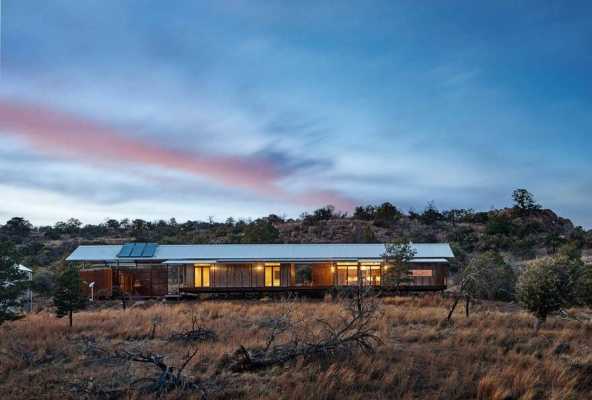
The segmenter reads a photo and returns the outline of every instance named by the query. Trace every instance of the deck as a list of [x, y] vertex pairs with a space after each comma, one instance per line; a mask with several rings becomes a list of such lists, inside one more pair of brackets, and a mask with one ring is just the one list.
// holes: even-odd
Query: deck
[[[260, 294], [273, 293], [313, 294], [323, 294], [336, 289], [351, 288], [355, 286], [339, 286], [329, 285], [327, 286], [287, 286], [265, 287], [191, 287], [179, 288], [179, 293], [198, 294], [220, 294], [253, 293]], [[403, 286], [398, 289], [391, 287], [372, 286], [384, 294], [394, 294], [402, 292], [427, 292], [442, 291], [446, 289], [446, 286]]]

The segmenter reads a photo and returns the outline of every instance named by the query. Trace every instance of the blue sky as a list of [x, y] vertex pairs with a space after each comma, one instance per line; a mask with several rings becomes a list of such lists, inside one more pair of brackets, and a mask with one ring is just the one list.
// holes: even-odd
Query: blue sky
[[546, 206], [586, 227], [592, 227], [592, 168], [592, 5], [588, 2], [406, 2], [140, 1], [57, 1], [3, 0], [2, 5], [2, 53], [0, 87], [0, 221], [19, 214], [39, 224], [76, 217], [87, 223], [122, 217], [196, 219], [253, 218], [273, 213], [295, 216], [331, 202], [344, 210], [355, 205], [390, 201], [404, 209], [421, 209], [432, 199], [439, 208], [460, 207], [480, 209], [509, 206], [513, 188], [526, 187]]

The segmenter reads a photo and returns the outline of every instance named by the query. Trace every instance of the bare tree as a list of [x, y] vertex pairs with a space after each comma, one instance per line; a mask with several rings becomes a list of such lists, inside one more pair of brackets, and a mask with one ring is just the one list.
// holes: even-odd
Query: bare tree
[[[320, 328], [320, 333], [315, 332], [305, 324], [304, 320], [295, 321], [291, 316], [290, 307], [285, 308], [283, 313], [275, 317], [268, 319], [265, 323], [269, 330], [265, 346], [248, 349], [241, 345], [231, 358], [230, 369], [235, 372], [251, 371], [285, 363], [300, 357], [308, 359], [316, 357], [329, 357], [341, 353], [352, 353], [356, 348], [366, 353], [373, 353], [375, 348], [381, 341], [377, 335], [375, 322], [378, 314], [378, 304], [375, 298], [369, 295], [368, 289], [357, 287], [343, 300], [345, 316], [341, 317], [338, 323], [332, 323], [323, 319], [315, 319], [316, 326]], [[278, 344], [280, 337], [285, 337], [282, 342]]]

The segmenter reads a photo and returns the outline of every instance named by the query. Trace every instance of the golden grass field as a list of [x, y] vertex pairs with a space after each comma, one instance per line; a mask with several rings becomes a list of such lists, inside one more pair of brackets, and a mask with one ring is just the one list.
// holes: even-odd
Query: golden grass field
[[[85, 350], [82, 338], [93, 337], [97, 344], [109, 350], [118, 347], [141, 348], [166, 355], [166, 361], [178, 365], [192, 345], [166, 340], [170, 333], [189, 329], [194, 315], [202, 326], [215, 331], [219, 340], [197, 344], [200, 351], [184, 371], [187, 376], [219, 381], [216, 390], [208, 392], [208, 398], [281, 399], [576, 399], [592, 399], [592, 325], [552, 318], [545, 323], [537, 336], [533, 336], [533, 318], [517, 309], [493, 304], [478, 304], [469, 318], [465, 318], [462, 307], [458, 307], [452, 325], [444, 322], [450, 301], [437, 295], [381, 299], [381, 315], [375, 326], [382, 341], [372, 356], [360, 353], [307, 362], [301, 359], [284, 365], [249, 373], [233, 373], [224, 368], [225, 358], [240, 346], [263, 345], [267, 334], [256, 321], [278, 313], [283, 304], [275, 302], [247, 301], [211, 301], [164, 304], [121, 310], [119, 306], [74, 314], [74, 328], [68, 330], [67, 319], [58, 319], [46, 312], [29, 315], [25, 319], [0, 326], [0, 399], [147, 398], [136, 391], [110, 392], [154, 371], [152, 366], [130, 362], [108, 362]], [[313, 322], [318, 318], [331, 321], [342, 313], [342, 304], [310, 300], [290, 304], [296, 314]], [[166, 398], [199, 398], [199, 394], [172, 392]], [[153, 339], [149, 336], [155, 319], [159, 321]]]

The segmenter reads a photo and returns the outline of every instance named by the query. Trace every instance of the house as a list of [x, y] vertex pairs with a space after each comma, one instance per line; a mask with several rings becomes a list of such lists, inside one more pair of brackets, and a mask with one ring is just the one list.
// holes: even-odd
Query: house
[[[365, 285], [382, 286], [382, 278], [389, 266], [384, 264], [382, 256], [385, 251], [385, 244], [227, 244], [205, 245], [160, 245], [152, 243], [131, 243], [123, 245], [101, 245], [79, 246], [66, 260], [81, 265], [81, 277], [88, 283], [95, 282], [95, 296], [111, 297], [115, 287], [132, 296], [151, 297], [190, 293], [303, 292], [320, 292], [340, 286]], [[431, 244], [412, 244], [416, 255], [411, 261], [412, 282], [404, 287], [408, 290], [444, 290], [447, 285], [449, 259], [455, 257], [449, 245], [444, 243]]]

